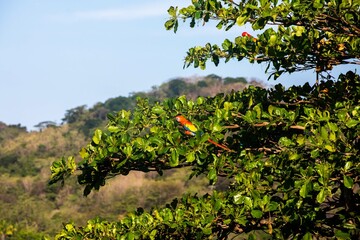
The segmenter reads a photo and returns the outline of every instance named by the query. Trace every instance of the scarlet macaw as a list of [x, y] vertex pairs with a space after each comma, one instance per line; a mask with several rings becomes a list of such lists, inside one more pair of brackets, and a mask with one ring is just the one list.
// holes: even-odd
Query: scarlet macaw
[[[175, 117], [177, 122], [184, 128], [185, 132], [185, 134], [193, 136], [195, 136], [197, 131], [199, 131], [195, 125], [190, 121], [185, 118], [185, 117], [181, 115], [178, 115]], [[207, 141], [219, 147], [228, 151], [232, 151], [232, 150], [223, 145], [220, 144], [210, 139], [207, 140]]]
[[244, 37], [252, 38], [255, 43], [257, 40], [257, 38], [253, 37], [253, 36], [246, 32], [243, 32], [242, 35]]

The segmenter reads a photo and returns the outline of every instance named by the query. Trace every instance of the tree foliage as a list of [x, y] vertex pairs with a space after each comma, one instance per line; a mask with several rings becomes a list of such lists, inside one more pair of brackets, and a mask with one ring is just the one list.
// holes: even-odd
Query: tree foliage
[[[194, 175], [206, 174], [211, 183], [215, 183], [218, 176], [226, 176], [232, 180], [229, 190], [223, 193], [219, 192], [203, 196], [187, 196], [174, 202], [163, 209], [155, 209], [149, 213], [139, 210], [117, 223], [102, 222], [101, 229], [97, 229], [90, 220], [86, 228], [76, 228], [69, 224], [59, 236], [64, 238], [76, 235], [94, 238], [104, 235], [109, 236], [135, 236], [145, 238], [162, 238], [201, 239], [205, 237], [224, 237], [233, 234], [261, 232], [282, 238], [345, 236], [359, 236], [359, 216], [357, 212], [360, 200], [359, 176], [360, 172], [359, 154], [360, 116], [359, 98], [360, 82], [359, 76], [350, 72], [337, 82], [328, 81], [312, 87], [308, 84], [286, 90], [279, 84], [272, 90], [251, 87], [245, 91], [208, 98], [199, 97], [195, 102], [182, 97], [150, 105], [144, 99], [140, 100], [134, 111], [120, 111], [116, 116], [109, 116], [107, 131], [96, 131], [90, 144], [79, 152], [83, 159], [77, 167], [82, 172], [78, 177], [79, 183], [85, 186], [84, 195], [89, 194], [92, 189], [99, 189], [109, 178], [119, 174], [127, 175], [132, 170], [161, 172], [167, 169], [189, 166]], [[181, 133], [173, 118], [178, 113], [185, 114], [206, 133], [190, 139]], [[61, 168], [55, 162], [52, 168], [53, 178], [75, 169], [75, 164]], [[234, 152], [223, 151], [205, 141], [210, 137], [229, 146]]]
[[[58, 239], [86, 238], [133, 239], [208, 239], [242, 238], [315, 239], [323, 238], [356, 239], [360, 237], [360, 177], [359, 151], [360, 147], [360, 76], [352, 71], [339, 76], [338, 81], [323, 81], [313, 86], [306, 84], [285, 89], [280, 83], [271, 89], [251, 86], [243, 91], [217, 95], [213, 97], [199, 97], [194, 100], [184, 96], [152, 103], [145, 99], [139, 99], [135, 108], [131, 111], [122, 110], [115, 114], [108, 114], [107, 130], [95, 130], [91, 143], [80, 150], [82, 160], [77, 163], [70, 157], [53, 163], [51, 181], [55, 182], [78, 171], [78, 183], [84, 186], [84, 196], [105, 185], [107, 180], [118, 175], [126, 175], [131, 171], [156, 172], [161, 175], [165, 170], [176, 168], [189, 168], [192, 177], [206, 175], [210, 184], [215, 184], [221, 176], [228, 178], [230, 182], [227, 191], [215, 191], [205, 195], [188, 195], [175, 199], [164, 207], [146, 211], [140, 208], [116, 222], [110, 222], [99, 219], [89, 220], [86, 226], [78, 227], [68, 222], [57, 236]], [[273, 66], [275, 79], [283, 73], [313, 68], [319, 73], [331, 69], [333, 65], [352, 63], [357, 64], [359, 59], [359, 1], [322, 0], [310, 1], [239, 1], [194, 0], [190, 6], [180, 9], [171, 6], [168, 11], [171, 17], [165, 24], [165, 28], [177, 30], [179, 19], [190, 20], [190, 27], [194, 27], [198, 21], [204, 24], [211, 20], [215, 20], [219, 29], [250, 23], [253, 29], [264, 31], [255, 38], [246, 32], [232, 41], [226, 39], [221, 47], [209, 43], [204, 47], [196, 47], [189, 49], [184, 65], [205, 68], [205, 62], [209, 59], [218, 65], [220, 58], [241, 60], [246, 58], [253, 62], [267, 62], [268, 68]], [[182, 114], [192, 121], [204, 133], [193, 136], [186, 136], [174, 119], [177, 114]], [[232, 151], [225, 151], [210, 143], [209, 138], [228, 147]], [[269, 23], [277, 28], [269, 28]]]
[[359, 19], [360, 1], [340, 0], [292, 1], [288, 0], [284, 1], [273, 0], [269, 1], [261, 0], [242, 1], [224, 0], [220, 1], [214, 0], [194, 0], [190, 6], [182, 8], [172, 7], [168, 10], [171, 17], [165, 24], [166, 29], [172, 29], [176, 32], [179, 25], [179, 19], [189, 20], [192, 28], [201, 23], [202, 25], [214, 20], [218, 29], [228, 30], [236, 26], [242, 26], [246, 24], [251, 24], [252, 29], [263, 31], [255, 38], [246, 33], [237, 37], [233, 40], [225, 39], [221, 46], [209, 43], [204, 46], [197, 46], [188, 50], [184, 65], [205, 68], [207, 60], [211, 60], [215, 65], [219, 65], [219, 60], [224, 58], [226, 62], [232, 59], [241, 60], [245, 58], [252, 62], [262, 63], [266, 61], [268, 70], [272, 66], [275, 79], [285, 72], [292, 72], [315, 68], [318, 73], [332, 69], [334, 65], [345, 64], [359, 64], [360, 50], [360, 23]]

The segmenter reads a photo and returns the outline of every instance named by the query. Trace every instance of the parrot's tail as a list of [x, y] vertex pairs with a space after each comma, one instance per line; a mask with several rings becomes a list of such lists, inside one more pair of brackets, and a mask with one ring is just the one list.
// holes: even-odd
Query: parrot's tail
[[210, 139], [208, 139], [208, 143], [209, 142], [213, 144], [218, 147], [219, 147], [225, 150], [230, 152], [234, 152], [234, 151], [225, 146], [218, 143]]

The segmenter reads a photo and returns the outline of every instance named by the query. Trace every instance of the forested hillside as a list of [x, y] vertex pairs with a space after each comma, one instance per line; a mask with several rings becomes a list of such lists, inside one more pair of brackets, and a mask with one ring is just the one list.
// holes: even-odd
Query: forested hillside
[[[84, 224], [86, 220], [98, 216], [105, 219], [112, 220], [119, 219], [122, 215], [139, 207], [148, 209], [152, 206], [160, 206], [185, 192], [195, 192], [202, 194], [209, 190], [206, 180], [200, 177], [195, 181], [187, 181], [187, 169], [173, 170], [160, 177], [156, 174], [135, 172], [126, 177], [118, 177], [109, 181], [101, 191], [93, 193], [84, 199], [82, 193], [83, 189], [77, 184], [75, 178], [70, 178], [64, 186], [54, 185], [49, 186], [48, 181], [50, 174], [49, 168], [52, 162], [66, 155], [75, 155], [88, 141], [95, 128], [102, 128], [106, 125], [107, 114], [125, 109], [133, 109], [136, 103], [136, 97], [148, 98], [150, 103], [185, 94], [189, 98], [195, 98], [199, 96], [213, 96], [217, 93], [243, 89], [250, 83], [244, 78], [224, 78], [214, 75], [204, 77], [178, 78], [169, 81], [147, 92], [135, 92], [126, 97], [120, 96], [95, 105], [89, 108], [84, 105], [65, 111], [63, 122], [60, 126], [45, 120], [37, 125], [38, 131], [28, 131], [20, 125], [7, 125], [0, 122], [0, 178], [1, 182], [0, 191], [0, 238], [11, 235], [13, 239], [36, 239], [46, 236], [52, 236], [62, 228], [62, 223], [72, 221], [77, 224]], [[251, 80], [250, 84], [261, 86], [261, 82]], [[221, 180], [216, 187], [221, 188]]]
[[194, 99], [199, 96], [213, 96], [218, 93], [227, 93], [233, 90], [240, 90], [249, 85], [260, 86], [264, 86], [264, 83], [253, 79], [249, 81], [242, 77], [232, 78], [234, 77], [227, 77], [223, 78], [214, 74], [202, 77], [175, 78], [158, 86], [153, 86], [151, 91], [145, 92], [131, 92], [128, 97], [121, 96], [109, 99], [103, 103], [100, 102], [89, 108], [85, 105], [76, 107], [67, 111], [63, 120], [64, 123], [68, 123], [72, 126], [79, 130], [86, 136], [92, 135], [92, 130], [104, 124], [109, 112], [116, 112], [122, 109], [129, 110], [134, 108], [136, 104], [136, 98], [141, 97], [149, 99], [150, 104], [151, 103], [162, 100], [166, 98], [171, 98], [182, 95], [186, 95], [190, 99]]

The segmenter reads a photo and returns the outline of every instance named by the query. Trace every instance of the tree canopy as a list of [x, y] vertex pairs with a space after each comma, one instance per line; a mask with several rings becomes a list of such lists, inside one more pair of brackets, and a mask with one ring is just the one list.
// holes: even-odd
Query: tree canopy
[[[338, 81], [322, 81], [314, 85], [295, 86], [285, 89], [280, 83], [271, 89], [250, 86], [242, 91], [191, 100], [183, 96], [150, 104], [147, 99], [139, 99], [136, 107], [131, 111], [122, 110], [115, 114], [110, 114], [106, 130], [96, 129], [90, 143], [80, 150], [82, 160], [76, 164], [74, 157], [64, 158], [53, 163], [51, 182], [63, 181], [66, 177], [78, 171], [78, 182], [84, 186], [84, 196], [105, 185], [107, 180], [118, 175], [126, 175], [131, 171], [156, 171], [161, 175], [165, 170], [175, 168], [191, 168], [191, 177], [206, 175], [210, 184], [215, 184], [222, 176], [231, 181], [226, 191], [214, 191], [203, 196], [187, 195], [173, 201], [162, 208], [155, 208], [148, 212], [140, 208], [114, 223], [98, 219], [90, 220], [86, 226], [78, 227], [70, 223], [57, 235], [59, 239], [85, 238], [132, 239], [246, 239], [302, 239], [325, 238], [352, 239], [360, 237], [360, 177], [359, 151], [360, 147], [360, 76], [352, 71], [339, 76]], [[261, 34], [254, 36], [244, 33], [233, 41], [226, 39], [221, 47], [210, 43], [203, 47], [190, 48], [184, 65], [204, 68], [208, 58], [217, 65], [220, 59], [248, 59], [252, 62], [267, 62], [268, 66], [273, 68], [275, 78], [284, 73], [313, 68], [319, 73], [331, 69], [333, 65], [359, 62], [359, 1], [265, 1], [261, 0], [239, 1], [193, 0], [191, 6], [183, 8], [170, 7], [168, 11], [171, 17], [165, 24], [165, 28], [177, 30], [179, 19], [190, 20], [190, 27], [213, 20], [217, 21], [217, 27], [228, 29], [237, 25], [251, 24], [253, 30], [262, 30]], [[184, 115], [202, 131], [192, 136], [186, 135], [183, 128], [173, 119], [179, 114]], [[211, 143], [209, 138], [232, 150], [227, 151]]]
[[360, 22], [359, 17], [360, 1], [342, 0], [291, 1], [265, 0], [238, 1], [228, 0], [219, 1], [215, 0], [194, 0], [190, 6], [182, 8], [172, 7], [168, 10], [171, 17], [165, 24], [166, 29], [172, 29], [176, 32], [179, 25], [179, 20], [189, 20], [192, 28], [200, 24], [204, 25], [210, 21], [215, 21], [218, 29], [228, 30], [234, 27], [250, 24], [253, 30], [261, 30], [260, 34], [255, 38], [245, 32], [233, 40], [225, 39], [221, 46], [209, 43], [204, 46], [197, 46], [188, 50], [184, 65], [205, 68], [207, 59], [218, 65], [221, 58], [227, 61], [231, 59], [241, 60], [245, 58], [252, 62], [267, 63], [268, 69], [272, 67], [275, 79], [285, 72], [291, 72], [311, 69], [315, 69], [319, 73], [332, 69], [334, 65], [345, 64], [359, 64], [360, 50]]

